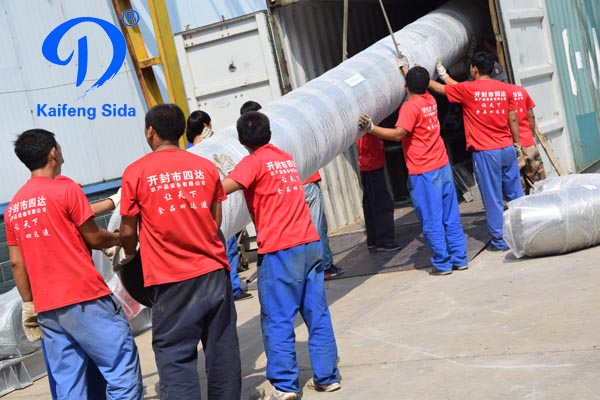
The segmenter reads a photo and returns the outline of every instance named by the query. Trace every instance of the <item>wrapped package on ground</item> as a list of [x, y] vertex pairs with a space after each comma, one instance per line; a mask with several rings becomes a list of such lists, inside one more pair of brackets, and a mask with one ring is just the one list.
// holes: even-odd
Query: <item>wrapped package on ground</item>
[[539, 181], [535, 182], [534, 185], [533, 193], [539, 193], [567, 189], [572, 187], [592, 185], [600, 187], [600, 173], [594, 174], [574, 174], [562, 176], [552, 177]]
[[504, 237], [514, 255], [519, 258], [526, 255], [531, 257], [561, 254], [593, 246], [600, 243], [600, 186], [587, 184], [582, 186], [574, 186], [567, 189], [548, 191], [519, 198], [508, 203], [508, 208], [504, 213]]

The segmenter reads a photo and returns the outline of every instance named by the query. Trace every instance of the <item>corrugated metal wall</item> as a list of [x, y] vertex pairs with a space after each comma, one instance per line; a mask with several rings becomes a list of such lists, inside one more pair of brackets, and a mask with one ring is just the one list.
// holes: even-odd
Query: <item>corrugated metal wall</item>
[[[292, 88], [299, 87], [339, 64], [342, 60], [342, 42], [343, 2], [304, 1], [293, 5], [272, 9], [276, 19]], [[323, 179], [321, 185], [324, 198], [325, 210], [330, 230], [333, 231], [351, 223], [362, 217], [362, 192], [360, 186], [356, 150], [353, 146], [320, 170]], [[381, 24], [382, 19], [381, 9], [365, 3], [353, 4], [349, 12], [348, 45], [349, 57], [357, 53], [375, 42], [386, 34], [385, 25]]]
[[[314, 0], [304, 0], [291, 5], [271, 9], [277, 24], [285, 58], [287, 70], [292, 88], [296, 88], [313, 79], [339, 64], [342, 58], [343, 0], [326, 1]], [[330, 230], [334, 231], [362, 217], [362, 192], [360, 186], [356, 150], [354, 145], [321, 170], [323, 181], [321, 185], [324, 196], [325, 208]], [[351, 1], [349, 2], [348, 25], [348, 57], [352, 57], [389, 33], [378, 1]], [[384, 1], [386, 10], [394, 32], [436, 8], [440, 5], [441, 1], [429, 1], [417, 3], [410, 0]]]
[[600, 5], [596, 0], [574, 0], [570, 1], [554, 0], [546, 0], [547, 11], [551, 25], [551, 30], [555, 54], [557, 61], [574, 158], [577, 170], [580, 171], [597, 163], [600, 159]]
[[[60, 43], [58, 52], [64, 59], [74, 49], [74, 60], [67, 66], [62, 67], [50, 63], [43, 56], [41, 50], [42, 44], [48, 33], [61, 23], [74, 17], [91, 16], [118, 23], [109, 2], [83, 2], [75, 0], [62, 0], [58, 2], [36, 1], [35, 6], [30, 2], [3, 0], [0, 4], [0, 72], [0, 118], [2, 125], [0, 132], [0, 173], [2, 184], [0, 188], [0, 204], [7, 202], [30, 175], [14, 154], [12, 143], [19, 132], [35, 127], [44, 128], [56, 133], [66, 159], [62, 172], [82, 184], [89, 184], [120, 177], [124, 169], [128, 164], [148, 151], [143, 134], [145, 112], [135, 75], [127, 60], [114, 78], [103, 86], [89, 93], [83, 99], [75, 100], [102, 75], [113, 55], [112, 45], [102, 29], [91, 23], [79, 25], [67, 33]], [[83, 117], [37, 117], [37, 104], [53, 106], [65, 103], [77, 107], [95, 107], [98, 114], [94, 120]], [[89, 51], [88, 69], [85, 82], [79, 87], [75, 86], [77, 71], [77, 40], [83, 36], [87, 36]], [[103, 104], [127, 105], [136, 109], [137, 117], [112, 118], [99, 115]]]

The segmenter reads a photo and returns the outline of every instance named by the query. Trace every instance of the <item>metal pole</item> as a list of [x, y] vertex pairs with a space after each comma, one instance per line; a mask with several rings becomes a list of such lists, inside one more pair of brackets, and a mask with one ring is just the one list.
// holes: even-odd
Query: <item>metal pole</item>
[[347, 40], [348, 18], [348, 1], [350, 0], [344, 0], [343, 11], [343, 28], [342, 49], [342, 61], [346, 60], [348, 56], [347, 49]]

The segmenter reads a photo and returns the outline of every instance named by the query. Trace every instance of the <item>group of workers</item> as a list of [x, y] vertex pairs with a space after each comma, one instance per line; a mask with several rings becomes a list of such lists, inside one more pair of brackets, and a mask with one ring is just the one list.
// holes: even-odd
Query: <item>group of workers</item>
[[[178, 147], [187, 124], [182, 110], [174, 104], [161, 104], [150, 109], [145, 116], [145, 138], [152, 151], [127, 167], [123, 174], [119, 210], [122, 217], [119, 231], [115, 233], [99, 228], [94, 220], [94, 212], [79, 185], [60, 174], [64, 158], [54, 134], [41, 128], [24, 131], [15, 142], [15, 153], [31, 172], [31, 177], [17, 192], [5, 212], [7, 239], [14, 278], [23, 302], [23, 323], [29, 338], [43, 337], [43, 349], [53, 384], [53, 399], [107, 398], [112, 399], [143, 399], [144, 392], [138, 353], [124, 310], [93, 265], [90, 250], [122, 246], [115, 267], [124, 269], [140, 250], [144, 280], [152, 305], [152, 343], [160, 381], [160, 399], [199, 399], [201, 395], [197, 365], [199, 342], [204, 349], [208, 399], [236, 400], [241, 396], [241, 367], [231, 270], [238, 267], [227, 261], [226, 247], [218, 235], [222, 216], [221, 203], [231, 194], [241, 189], [258, 233], [258, 292], [264, 348], [267, 358], [266, 376], [272, 386], [268, 399], [297, 400], [300, 390], [298, 364], [296, 360], [294, 322], [299, 312], [308, 328], [308, 343], [313, 375], [306, 387], [328, 393], [341, 388], [337, 347], [324, 287], [325, 269], [331, 278], [344, 272], [332, 265], [321, 201], [318, 176], [302, 182], [292, 156], [270, 143], [271, 131], [268, 116], [256, 110], [243, 111], [237, 122], [238, 140], [250, 153], [222, 177], [213, 162]], [[433, 275], [445, 275], [468, 268], [465, 237], [462, 229], [452, 171], [440, 132], [436, 101], [427, 88], [463, 106], [468, 149], [472, 149], [475, 174], [481, 192], [494, 250], [508, 249], [502, 237], [502, 202], [522, 196], [518, 161], [540, 160], [530, 148], [534, 126], [533, 105], [524, 89], [489, 78], [495, 61], [488, 53], [477, 53], [471, 59], [470, 73], [473, 81], [459, 83], [450, 78], [440, 61], [435, 67], [444, 85], [430, 79], [428, 71], [418, 66], [410, 68], [406, 56], [399, 57], [399, 66], [405, 77], [408, 100], [402, 105], [395, 128], [376, 127], [368, 115], [360, 115], [359, 130], [365, 133], [359, 145], [373, 152], [361, 157], [361, 176], [368, 249], [375, 251], [394, 251], [400, 248], [394, 241], [393, 203], [378, 195], [384, 188], [381, 139], [401, 141], [407, 163], [410, 195], [426, 241], [432, 252]], [[211, 135], [210, 119], [193, 128], [195, 115], [187, 121], [189, 140], [191, 130], [200, 131], [200, 140]], [[103, 379], [102, 385], [95, 385], [94, 379]]]

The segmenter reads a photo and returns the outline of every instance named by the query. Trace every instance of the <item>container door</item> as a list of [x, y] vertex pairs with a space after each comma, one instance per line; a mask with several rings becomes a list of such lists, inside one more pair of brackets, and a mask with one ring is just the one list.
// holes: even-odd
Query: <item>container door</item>
[[180, 33], [175, 36], [175, 42], [189, 105], [190, 111], [201, 109], [209, 114], [213, 122], [213, 129], [217, 130], [236, 123], [241, 105], [249, 99], [265, 105], [282, 95], [278, 68], [274, 51], [271, 31], [265, 12], [252, 14]]
[[[554, 152], [564, 172], [575, 172], [570, 138], [571, 126], [567, 124], [564, 104], [559, 79], [559, 74], [552, 44], [552, 38], [546, 9], [543, 1], [535, 0], [496, 0], [496, 5], [500, 21], [500, 26], [505, 40], [504, 47], [507, 54], [507, 62], [512, 70], [516, 84], [524, 86], [536, 104], [535, 111], [537, 124], [541, 133], [545, 136]], [[547, 175], [552, 176], [555, 172], [540, 145], [540, 150], [546, 169]]]
[[546, 3], [557, 62], [569, 126], [570, 135], [576, 167], [578, 171], [600, 164], [600, 48], [599, 44], [600, 24], [600, 5], [597, 0], [577, 0], [571, 1], [547, 0]]

